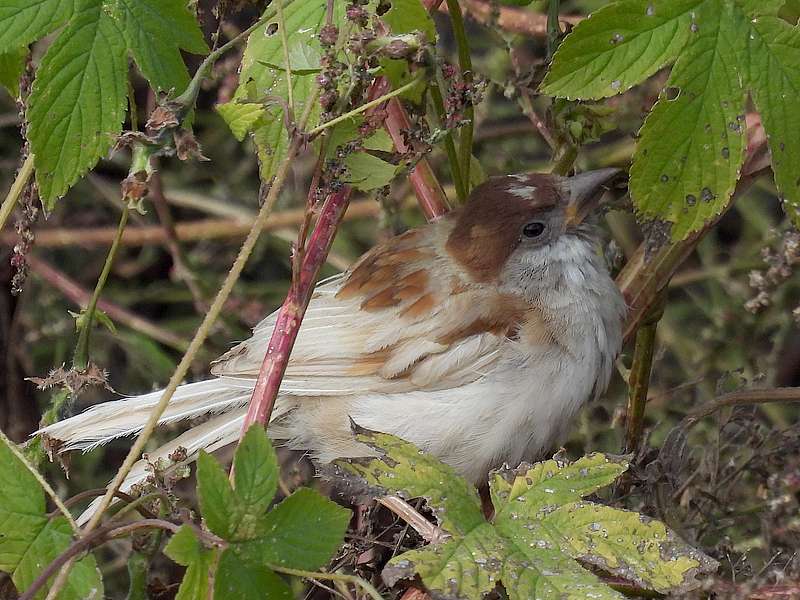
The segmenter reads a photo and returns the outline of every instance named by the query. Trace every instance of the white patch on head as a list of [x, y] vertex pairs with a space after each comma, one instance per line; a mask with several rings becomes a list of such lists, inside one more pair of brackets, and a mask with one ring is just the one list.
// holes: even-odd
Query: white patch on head
[[533, 194], [536, 192], [537, 188], [534, 186], [518, 186], [520, 187], [512, 186], [514, 187], [509, 187], [508, 192], [517, 197], [524, 199], [529, 199], [533, 198]]

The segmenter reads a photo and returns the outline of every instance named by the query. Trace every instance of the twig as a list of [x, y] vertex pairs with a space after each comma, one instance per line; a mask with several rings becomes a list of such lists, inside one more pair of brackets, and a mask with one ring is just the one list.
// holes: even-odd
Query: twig
[[384, 506], [402, 519], [412, 527], [423, 539], [432, 544], [438, 544], [443, 542], [450, 538], [451, 536], [429, 521], [409, 504], [399, 497], [390, 495], [377, 499], [378, 503]]
[[[468, 195], [467, 189], [469, 184], [463, 181], [463, 177], [459, 163], [459, 159], [452, 131], [447, 131], [445, 135], [444, 142], [451, 174], [459, 202], [463, 204], [466, 200]], [[437, 118], [439, 122], [438, 126], [444, 130], [445, 109], [441, 90], [444, 88], [441, 70], [437, 65], [436, 72], [436, 81], [431, 82], [429, 86], [429, 91]]]
[[409, 82], [404, 85], [365, 103], [350, 111], [319, 125], [308, 132], [308, 137], [314, 137], [326, 129], [360, 114], [372, 108], [374, 108], [395, 97], [402, 94], [416, 86], [422, 81], [424, 74], [419, 74]]
[[[45, 567], [18, 600], [31, 600], [35, 598], [41, 588], [47, 583], [48, 579], [62, 567], [73, 562], [85, 551], [92, 547], [114, 538], [125, 536], [136, 530], [144, 528], [160, 528], [174, 533], [181, 527], [166, 520], [156, 519], [144, 519], [130, 524], [120, 525], [116, 523], [104, 526], [89, 534], [75, 541], [53, 561]], [[55, 581], [47, 596], [52, 594], [57, 585]]]
[[[465, 13], [479, 23], [485, 25], [491, 25], [495, 24], [506, 31], [535, 37], [543, 37], [547, 35], [547, 16], [530, 10], [500, 5], [498, 19], [494, 20], [492, 14], [495, 4], [479, 0], [460, 0]], [[573, 26], [585, 17], [574, 15], [562, 15], [558, 18], [561, 24]]]
[[[175, 237], [180, 242], [245, 237], [252, 226], [253, 214], [248, 220], [230, 219], [205, 219], [187, 222], [179, 222], [175, 224]], [[37, 232], [36, 241], [37, 248], [51, 248], [77, 246], [85, 248], [110, 244], [113, 240], [118, 228], [108, 227], [72, 228], [44, 229]], [[123, 234], [120, 242], [122, 246], [142, 246], [167, 243], [167, 235], [162, 226], [127, 227]], [[262, 231], [274, 231], [298, 225], [305, 217], [305, 209], [292, 209], [274, 213], [268, 222], [264, 224]], [[353, 202], [345, 215], [345, 220], [374, 217], [380, 214], [380, 207], [374, 200]], [[11, 246], [16, 243], [15, 233], [9, 231], [0, 234], [0, 245]]]
[[[118, 305], [107, 300], [100, 299], [97, 304], [98, 308], [109, 315], [112, 320], [119, 322], [140, 333], [144, 334], [169, 347], [182, 352], [188, 348], [188, 341], [170, 332]], [[86, 305], [91, 295], [72, 279], [43, 260], [34, 255], [28, 255], [27, 260], [33, 272], [45, 281], [63, 293], [67, 298], [80, 307]]]
[[691, 426], [702, 419], [725, 407], [748, 404], [763, 404], [775, 402], [800, 402], [800, 387], [784, 387], [778, 388], [736, 391], [720, 396], [688, 413], [684, 419], [684, 424]]
[[51, 498], [53, 502], [69, 523], [74, 533], [78, 533], [78, 527], [71, 513], [53, 489], [41, 474], [27, 459], [15, 444], [0, 429], [0, 439], [33, 476]]
[[34, 170], [34, 155], [29, 153], [19, 170], [13, 183], [0, 208], [0, 229], [3, 228], [7, 220], [13, 211]]
[[293, 98], [293, 84], [288, 45], [288, 35], [286, 29], [282, 2], [277, 2], [276, 5], [278, 22], [278, 26], [280, 31], [286, 76], [288, 105], [289, 109], [288, 113], [290, 120], [294, 119], [294, 112], [295, 108]]
[[73, 359], [73, 367], [78, 370], [83, 370], [87, 368], [89, 361], [89, 349], [90, 337], [98, 301], [103, 290], [120, 246], [120, 240], [128, 219], [130, 209], [126, 203], [123, 207], [116, 235], [108, 252], [104, 265], [93, 292], [86, 307], [76, 321], [79, 332]]
[[374, 600], [384, 600], [379, 592], [368, 582], [362, 578], [355, 575], [351, 575], [336, 573], [315, 572], [289, 568], [277, 565], [267, 564], [268, 568], [276, 572], [310, 579], [318, 579], [351, 583], [360, 587]]

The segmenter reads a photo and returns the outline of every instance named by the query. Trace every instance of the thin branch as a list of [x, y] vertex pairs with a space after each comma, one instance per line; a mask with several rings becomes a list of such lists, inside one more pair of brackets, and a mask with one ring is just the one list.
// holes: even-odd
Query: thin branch
[[282, 47], [287, 86], [287, 94], [290, 119], [294, 119], [295, 109], [293, 97], [293, 86], [288, 44], [288, 35], [286, 29], [282, 1], [276, 3], [279, 32], [281, 36]]
[[[251, 228], [255, 213], [246, 220], [232, 219], [207, 219], [185, 222], [175, 223], [175, 239], [181, 242], [217, 239], [244, 238]], [[113, 240], [118, 228], [112, 227], [96, 227], [94, 228], [70, 228], [42, 229], [36, 233], [36, 244], [38, 248], [52, 248], [76, 246], [87, 248], [110, 244]], [[127, 227], [123, 234], [120, 242], [122, 246], [142, 246], [167, 243], [167, 235], [162, 226]], [[273, 231], [300, 225], [305, 217], [305, 209], [292, 209], [274, 213], [268, 222], [264, 224], [262, 231]], [[372, 200], [353, 202], [345, 216], [346, 220], [374, 217], [380, 215], [380, 206]], [[3, 231], [0, 235], [0, 245], [13, 246], [16, 242], [15, 233]]]
[[[500, 6], [496, 20], [492, 13], [495, 7], [494, 3], [477, 0], [461, 0], [461, 4], [465, 14], [481, 24], [490, 26], [495, 24], [502, 29], [506, 31], [539, 38], [547, 36], [547, 16], [530, 10], [508, 6]], [[562, 15], [558, 18], [562, 26], [573, 26], [585, 18], [577, 15]]]
[[[169, 347], [182, 352], [188, 349], [189, 341], [166, 330], [146, 319], [118, 305], [107, 300], [100, 299], [97, 304], [98, 308], [107, 314], [112, 319]], [[66, 275], [35, 255], [28, 255], [27, 261], [33, 273], [57, 289], [80, 308], [89, 302], [90, 294], [77, 283]]]
[[721, 409], [737, 405], [756, 404], [764, 404], [776, 402], [800, 402], [800, 387], [784, 387], [779, 388], [748, 390], [733, 392], [720, 396], [688, 413], [684, 419], [685, 424], [691, 425]]
[[[447, 6], [457, 46], [460, 70], [465, 83], [468, 88], [473, 84], [473, 78], [471, 56], [469, 44], [464, 24], [464, 20], [458, 0], [447, 0]], [[463, 175], [464, 185], [468, 191], [470, 187], [470, 172], [472, 153], [472, 144], [474, 128], [474, 107], [470, 101], [465, 108], [465, 122], [460, 132], [459, 145], [460, 170]]]
[[337, 573], [315, 572], [289, 568], [271, 564], [266, 564], [268, 568], [276, 572], [310, 579], [316, 579], [345, 582], [359, 586], [374, 600], [384, 600], [379, 592], [368, 582], [362, 578], [355, 575], [349, 575]]
[[429, 521], [409, 504], [399, 497], [390, 495], [377, 499], [377, 502], [384, 506], [402, 519], [416, 531], [423, 539], [432, 544], [438, 544], [443, 542], [450, 538], [451, 536]]
[[30, 472], [45, 491], [51, 498], [53, 502], [69, 523], [74, 533], [78, 534], [78, 527], [72, 515], [60, 498], [42, 475], [27, 459], [15, 444], [0, 429], [0, 439], [18, 460], [22, 462], [26, 469]]
[[19, 170], [13, 183], [0, 208], [0, 229], [3, 228], [7, 220], [13, 211], [34, 170], [34, 155], [29, 153]]

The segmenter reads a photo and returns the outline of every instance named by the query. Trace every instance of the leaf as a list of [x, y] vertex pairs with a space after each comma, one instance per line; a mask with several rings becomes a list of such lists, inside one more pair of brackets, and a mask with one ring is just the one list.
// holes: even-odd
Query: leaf
[[20, 90], [19, 87], [21, 77], [25, 69], [28, 52], [26, 46], [0, 54], [0, 84], [7, 89], [12, 98], [18, 98]]
[[669, 100], [664, 93], [645, 122], [631, 170], [631, 193], [638, 207], [646, 216], [664, 219], [673, 222], [672, 237], [678, 240], [703, 226], [706, 220], [720, 213], [727, 205], [736, 184], [745, 149], [744, 130], [745, 93], [739, 75], [733, 68], [737, 60], [733, 36], [738, 21], [745, 19], [744, 15], [718, 0], [708, 0], [697, 17], [699, 30], [694, 33], [695, 38], [676, 64], [667, 83], [668, 89], [673, 87], [679, 90], [677, 98]]
[[242, 559], [235, 547], [230, 547], [222, 553], [214, 581], [214, 598], [234, 598], [238, 600], [262, 600], [266, 598], [273, 600], [291, 600], [293, 596], [289, 587], [280, 577], [263, 565], [252, 563]]
[[[266, 96], [277, 96], [288, 102], [288, 96], [285, 72], [280, 68], [272, 68], [263, 64], [284, 65], [281, 35], [277, 33], [267, 34], [272, 23], [266, 23], [250, 35], [242, 60], [240, 85], [235, 94], [235, 100], [262, 103]], [[261, 164], [261, 178], [266, 181], [273, 175], [278, 164], [286, 156], [289, 140], [284, 124], [283, 109], [279, 106], [272, 106], [265, 109], [261, 116], [252, 126]], [[305, 45], [308, 53], [321, 53], [317, 32], [325, 22], [327, 0], [305, 0], [293, 3], [283, 10], [289, 48]], [[315, 86], [313, 74], [301, 75], [292, 73], [292, 94], [296, 116], [302, 114], [306, 102]], [[308, 126], [313, 127], [318, 119], [318, 109], [316, 109]]]
[[367, 191], [388, 185], [397, 173], [399, 167], [365, 152], [357, 152], [347, 155], [344, 161], [348, 173], [345, 181], [352, 184], [356, 188], [363, 191]]
[[381, 17], [393, 34], [409, 33], [418, 31], [424, 34], [431, 43], [436, 42], [436, 28], [430, 14], [420, 0], [391, 0], [391, 8]]
[[794, 217], [795, 224], [800, 226], [800, 174], [797, 169], [800, 164], [800, 118], [795, 103], [800, 94], [800, 35], [797, 28], [780, 19], [769, 17], [762, 17], [751, 21], [751, 34], [746, 37], [748, 44], [740, 60], [750, 60], [748, 67], [748, 77], [754, 100], [767, 134], [772, 157], [772, 165], [778, 190], [785, 200]]
[[190, 525], [182, 525], [172, 537], [163, 552], [175, 562], [187, 567], [175, 600], [206, 600], [209, 596], [211, 579], [210, 573], [215, 561], [216, 551], [203, 548]]
[[235, 495], [239, 498], [244, 514], [254, 518], [263, 514], [269, 507], [276, 492], [278, 483], [278, 464], [275, 452], [268, 440], [263, 426], [254, 423], [246, 432], [235, 454], [234, 467]]
[[730, 0], [621, 0], [602, 8], [577, 26], [560, 46], [542, 88], [545, 93], [579, 99], [600, 98], [623, 92], [675, 60], [665, 89], [643, 126], [631, 171], [631, 193], [636, 206], [645, 217], [672, 222], [672, 238], [680, 239], [697, 230], [728, 206], [740, 172], [746, 146], [744, 114], [746, 94], [750, 90], [768, 135], [776, 183], [789, 211], [800, 224], [800, 179], [797, 166], [800, 162], [800, 118], [792, 105], [800, 87], [800, 30], [775, 17], [782, 8], [784, 1]]
[[681, 541], [660, 522], [632, 512], [586, 502], [577, 502], [560, 507], [541, 520], [550, 535], [559, 534], [557, 542], [570, 556], [596, 566], [609, 573], [620, 576], [639, 585], [663, 593], [687, 591], [693, 587], [694, 575], [697, 570], [708, 572], [716, 569], [715, 561]]
[[641, 82], [674, 60], [689, 39], [692, 14], [704, 0], [624, 0], [605, 6], [577, 25], [560, 46], [554, 57], [552, 65], [542, 85], [542, 92], [551, 95], [589, 99], [597, 99], [620, 93]]
[[[47, 519], [44, 493], [36, 479], [11, 451], [4, 442], [0, 442], [0, 570], [9, 573], [18, 591], [24, 593], [47, 565], [66, 549], [73, 542], [71, 526], [63, 516]], [[101, 599], [103, 595], [102, 580], [93, 555], [89, 555], [76, 563], [59, 598], [65, 600], [92, 598]], [[36, 597], [44, 598], [47, 592], [46, 585]]]
[[68, 20], [72, 14], [73, 8], [73, 0], [6, 0], [0, 4], [0, 48], [4, 53], [25, 46], [51, 32]]
[[253, 127], [265, 114], [265, 110], [263, 105], [259, 103], [250, 103], [233, 100], [229, 102], [217, 105], [216, 110], [225, 121], [238, 141], [242, 141]]
[[624, 458], [592, 454], [572, 463], [554, 460], [498, 471], [490, 477], [490, 492], [496, 508], [493, 524], [484, 520], [475, 491], [449, 467], [393, 436], [358, 429], [357, 440], [378, 453], [378, 458], [336, 460], [333, 467], [351, 483], [351, 491], [387, 492], [425, 498], [440, 523], [453, 536], [442, 543], [411, 551], [390, 559], [382, 575], [388, 585], [417, 574], [436, 597], [479, 599], [501, 582], [511, 600], [534, 598], [545, 600], [582, 600], [586, 598], [620, 600], [624, 597], [603, 583], [597, 576], [581, 567], [576, 558], [659, 592], [683, 591], [696, 587], [695, 574], [716, 570], [717, 562], [679, 541], [662, 523], [628, 512], [580, 500], [614, 481], [628, 466]]
[[341, 543], [352, 513], [311, 489], [300, 488], [270, 511], [259, 525], [259, 539], [239, 544], [238, 551], [242, 557], [253, 562], [272, 564], [295, 569], [314, 570], [326, 564], [335, 553]]
[[189, 75], [180, 53], [180, 49], [197, 54], [206, 54], [208, 49], [196, 18], [188, 8], [185, 0], [114, 0], [114, 7], [119, 24], [127, 44], [138, 66], [155, 90], [182, 92], [189, 81]]
[[99, 0], [85, 0], [65, 29], [47, 51], [37, 72], [29, 102], [29, 138], [35, 158], [36, 176], [40, 194], [47, 209], [52, 209], [56, 200], [112, 146], [115, 136], [120, 132], [125, 113], [127, 66], [121, 35], [112, 17], [103, 10]]
[[209, 529], [214, 533], [227, 540], [237, 538], [237, 531], [244, 512], [238, 497], [234, 493], [226, 474], [218, 462], [208, 453], [201, 451], [198, 457], [197, 478], [197, 493], [202, 514]]

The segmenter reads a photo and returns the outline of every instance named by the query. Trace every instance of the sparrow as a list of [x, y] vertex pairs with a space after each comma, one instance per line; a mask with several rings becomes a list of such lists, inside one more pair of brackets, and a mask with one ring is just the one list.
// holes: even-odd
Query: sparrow
[[[536, 173], [495, 177], [474, 188], [466, 205], [440, 219], [375, 246], [344, 273], [317, 286], [298, 335], [267, 431], [273, 439], [292, 448], [305, 450], [320, 464], [341, 457], [365, 457], [372, 453], [352, 437], [351, 424], [399, 436], [450, 465], [471, 482], [482, 483], [491, 469], [541, 458], [563, 440], [577, 411], [590, 399], [605, 392], [621, 342], [625, 304], [606, 268], [595, 227], [586, 221], [616, 169], [604, 169], [567, 177]], [[253, 335], [212, 363], [212, 378], [179, 387], [159, 423], [164, 424], [203, 417], [208, 419], [148, 454], [150, 463], [184, 447], [190, 461], [202, 449], [212, 451], [236, 441], [276, 317], [274, 312], [254, 328]], [[161, 391], [102, 404], [41, 430], [60, 451], [92, 449], [115, 438], [139, 432], [161, 395]], [[148, 464], [143, 458], [134, 468], [123, 486], [123, 492], [148, 476]]]

